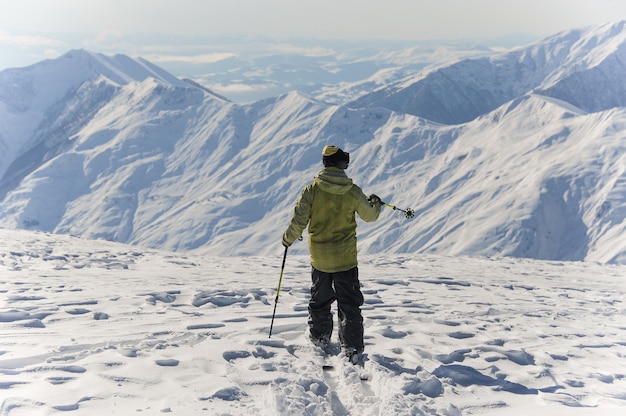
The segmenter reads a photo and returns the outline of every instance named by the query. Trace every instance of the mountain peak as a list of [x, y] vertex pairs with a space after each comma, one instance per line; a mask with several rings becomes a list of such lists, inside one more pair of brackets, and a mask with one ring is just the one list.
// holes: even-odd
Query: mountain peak
[[626, 87], [622, 81], [626, 76], [626, 21], [562, 32], [525, 47], [517, 49], [488, 58], [467, 59], [414, 78], [404, 79], [361, 97], [349, 104], [354, 107], [385, 107], [397, 112], [414, 115], [445, 124], [457, 124], [464, 123], [493, 110], [509, 101], [534, 91], [565, 101], [590, 112], [626, 105]]
[[96, 77], [103, 76], [112, 82], [120, 86], [137, 81], [143, 81], [148, 78], [153, 78], [160, 82], [180, 86], [186, 86], [184, 82], [160, 68], [143, 59], [135, 59], [123, 54], [117, 54], [113, 56], [109, 56], [99, 53], [92, 52], [82, 49], [71, 50], [57, 59], [60, 65], [68, 64], [84, 71], [87, 76]]
[[[79, 127], [78, 119], [84, 122], [120, 89], [133, 84], [141, 84], [150, 79], [159, 87], [201, 91], [198, 87], [177, 78], [166, 71], [142, 59], [135, 59], [121, 54], [110, 56], [81, 49], [74, 49], [55, 59], [46, 60], [24, 68], [12, 68], [0, 72], [0, 102], [7, 111], [0, 112], [0, 149], [4, 149], [0, 155], [0, 177], [5, 174], [12, 160], [30, 151], [44, 141], [48, 147], [52, 142], [57, 143], [56, 134], [52, 134], [48, 131], [56, 126], [57, 133], [61, 135], [71, 133], [58, 128], [60, 124], [68, 123], [75, 128]], [[79, 114], [70, 116], [68, 120], [64, 120], [64, 110], [73, 108]], [[29, 163], [20, 160], [18, 164], [24, 165], [19, 170]]]

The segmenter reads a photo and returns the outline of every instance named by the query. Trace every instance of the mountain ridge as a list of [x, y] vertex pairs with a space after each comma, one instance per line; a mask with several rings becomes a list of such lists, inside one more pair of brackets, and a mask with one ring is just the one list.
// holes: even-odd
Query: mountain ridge
[[[395, 111], [414, 115], [445, 124], [462, 124], [492, 110], [517, 97], [534, 92], [562, 99], [590, 111], [599, 111], [613, 107], [626, 105], [626, 100], [621, 81], [626, 75], [626, 21], [613, 24], [562, 32], [528, 46], [489, 57], [467, 59], [432, 71], [422, 77], [410, 77], [363, 96], [350, 103], [351, 107], [384, 107]], [[581, 97], [574, 97], [566, 91], [578, 91], [586, 93]], [[586, 83], [595, 86], [587, 91], [579, 91]], [[593, 76], [602, 78], [603, 82], [586, 79]], [[614, 98], [611, 102], [604, 97], [608, 94]]]
[[[626, 112], [621, 104], [600, 110], [561, 98], [554, 90], [538, 88], [549, 78], [541, 77], [534, 89], [515, 79], [495, 92], [475, 96], [491, 103], [493, 97], [512, 97], [463, 123], [447, 124], [383, 106], [330, 105], [297, 91], [245, 105], [236, 104], [184, 79], [169, 83], [169, 77], [142, 60], [106, 57], [106, 65], [117, 65], [71, 89], [41, 113], [23, 115], [34, 119], [48, 113], [51, 127], [19, 138], [31, 148], [0, 160], [6, 167], [0, 183], [0, 227], [33, 229], [112, 240], [155, 248], [219, 255], [267, 255], [275, 252], [300, 190], [321, 170], [321, 147], [332, 142], [350, 152], [353, 161], [347, 173], [368, 193], [375, 193], [397, 206], [414, 208], [417, 217], [410, 221], [385, 208], [378, 223], [359, 223], [359, 250], [363, 253], [426, 253], [460, 255], [531, 257], [546, 260], [582, 260], [615, 263], [626, 263], [626, 172], [626, 150], [622, 138]], [[605, 27], [568, 32], [499, 57], [513, 68], [520, 56], [554, 45], [572, 44], [575, 38], [591, 39], [593, 33], [607, 33], [604, 56], [611, 56], [624, 35], [623, 24], [608, 32]], [[461, 61], [433, 73], [456, 74], [453, 85], [477, 83], [466, 75], [491, 61], [485, 59]], [[87, 51], [71, 52], [77, 63], [76, 54], [97, 67], [102, 62]], [[290, 250], [295, 254], [307, 253], [305, 244], [295, 244]], [[11, 120], [10, 104], [5, 104], [0, 120]], [[110, 79], [127, 80], [122, 74], [136, 74], [123, 86]], [[6, 128], [0, 131], [0, 147], [7, 143]], [[135, 70], [154, 72], [156, 76], [139, 77]], [[577, 96], [583, 99], [589, 90], [584, 83]], [[0, 81], [20, 74], [19, 70], [8, 75], [0, 72]], [[523, 65], [516, 70], [526, 74], [530, 69]], [[413, 84], [404, 84], [409, 95]], [[585, 83], [598, 78], [584, 77]]]

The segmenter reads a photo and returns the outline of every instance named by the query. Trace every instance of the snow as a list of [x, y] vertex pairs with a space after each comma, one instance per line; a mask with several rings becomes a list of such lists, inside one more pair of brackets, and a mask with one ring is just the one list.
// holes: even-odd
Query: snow
[[[413, 75], [381, 90], [399, 111], [381, 107], [353, 108], [358, 102], [334, 106], [297, 91], [245, 105], [234, 104], [193, 83], [180, 80], [142, 59], [72, 51], [56, 60], [0, 73], [0, 130], [0, 228], [21, 228], [119, 241], [152, 248], [215, 255], [269, 255], [289, 219], [297, 195], [321, 168], [321, 147], [333, 142], [351, 153], [352, 164], [347, 172], [366, 193], [374, 193], [396, 206], [415, 209], [416, 217], [410, 221], [385, 209], [386, 222], [361, 225], [358, 230], [362, 254], [416, 253], [450, 255], [527, 257], [548, 260], [582, 260], [606, 263], [626, 263], [626, 152], [623, 136], [626, 117], [622, 103], [624, 24], [567, 31], [527, 47], [492, 56], [449, 63], [453, 57], [437, 59], [438, 52], [415, 49], [380, 56], [380, 65], [390, 62], [389, 72], [402, 71], [402, 61], [413, 66], [430, 52], [433, 62], [427, 75]], [[448, 126], [413, 114], [410, 104], [421, 100], [425, 90], [437, 91], [446, 109], [469, 121]], [[361, 80], [386, 84], [393, 74]], [[465, 87], [471, 99], [453, 99], [460, 91]], [[372, 92], [367, 99], [379, 106], [379, 92]], [[464, 49], [443, 51], [474, 57]], [[294, 254], [306, 254], [306, 248], [294, 248]], [[480, 103], [480, 111], [472, 106], [472, 100]], [[472, 115], [458, 109], [472, 107]], [[428, 109], [437, 110], [429, 97]]]
[[[366, 301], [363, 307], [367, 361], [362, 372], [370, 377], [361, 382], [358, 369], [331, 355], [334, 370], [322, 370], [322, 359], [305, 338], [310, 271], [307, 256], [288, 254], [271, 339], [269, 331], [282, 255], [279, 245], [274, 256], [230, 257], [196, 256], [45, 233], [1, 229], [0, 242], [0, 414], [13, 416], [55, 414], [147, 414], [372, 415], [553, 415], [618, 415], [626, 408], [625, 267], [588, 263], [416, 255], [360, 256], [360, 277]], [[337, 338], [333, 338], [332, 351], [338, 353]]]
[[[105, 84], [113, 89], [135, 82], [141, 82], [147, 79], [151, 79], [174, 86], [184, 87], [188, 84], [143, 59], [133, 59], [123, 55], [107, 56], [82, 50], [73, 50], [57, 59], [44, 61], [26, 68], [8, 69], [0, 72], [0, 108], [6, 111], [0, 111], [0, 146], [6, 149], [0, 158], [0, 176], [4, 174], [11, 161], [33, 143], [28, 138], [38, 138], [37, 132], [57, 122], [56, 115], [51, 112], [51, 108], [60, 101], [66, 100], [70, 101], [83, 84], [90, 81], [99, 84]], [[88, 91], [91, 98], [101, 98], [93, 91]], [[78, 111], [89, 111], [88, 107], [84, 105]]]
[[[626, 113], [623, 99], [624, 23], [561, 33], [531, 46], [500, 54], [464, 48], [428, 51], [412, 49], [375, 58], [363, 51], [364, 66], [380, 69], [353, 83], [319, 88], [317, 97], [340, 103], [344, 97], [363, 97], [349, 104], [332, 104], [296, 91], [244, 105], [235, 104], [190, 81], [180, 80], [145, 60], [73, 50], [59, 59], [0, 73], [0, 415], [174, 413], [178, 414], [441, 415], [608, 415], [624, 413], [626, 237]], [[321, 168], [320, 149], [331, 142], [352, 153], [348, 174], [364, 189], [401, 208], [413, 208], [415, 219], [385, 208], [376, 223], [358, 225], [361, 282], [365, 296], [366, 360], [363, 370], [341, 361], [336, 338], [331, 346], [333, 370], [323, 370], [324, 360], [305, 338], [310, 267], [304, 242], [290, 247], [278, 305], [274, 303], [282, 255], [280, 240], [300, 191]], [[427, 102], [433, 114], [457, 117], [451, 125], [417, 112], [420, 102]], [[277, 312], [272, 338], [268, 333], [274, 305]], [[439, 106], [427, 96], [431, 93], [444, 98]], [[363, 96], [374, 85], [383, 89]], [[453, 56], [482, 57], [460, 61]]]
[[395, 82], [388, 83], [376, 91], [362, 96], [351, 103], [353, 107], [381, 107], [426, 118], [433, 121], [448, 124], [457, 124], [469, 122], [479, 116], [492, 111], [508, 102], [526, 94], [536, 92], [562, 99], [589, 111], [600, 111], [617, 106], [624, 106], [623, 67], [626, 60], [624, 42], [626, 38], [625, 22], [573, 30], [557, 34], [530, 45], [496, 55], [460, 61], [417, 76], [412, 75]]

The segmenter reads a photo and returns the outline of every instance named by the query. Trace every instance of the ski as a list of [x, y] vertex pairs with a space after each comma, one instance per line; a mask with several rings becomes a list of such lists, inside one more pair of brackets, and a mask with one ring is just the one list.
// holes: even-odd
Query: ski
[[358, 374], [361, 381], [368, 381], [369, 379], [369, 374], [367, 373], [365, 369], [364, 362], [359, 362], [361, 363], [353, 364]]
[[335, 369], [335, 367], [331, 359], [333, 355], [330, 350], [330, 346], [328, 345], [327, 344], [326, 348], [322, 348], [322, 358], [323, 356], [322, 369], [325, 371], [330, 371]]
[[360, 379], [363, 381], [367, 381], [370, 377], [368, 372], [365, 367], [365, 364], [368, 359], [366, 354], [358, 354], [358, 359], [356, 363], [352, 360], [351, 361], [357, 370], [359, 374]]
[[365, 363], [367, 360], [367, 354], [362, 353], [358, 353], [355, 351], [350, 354], [346, 356], [348, 363], [352, 365], [356, 370], [359, 374], [359, 378], [363, 381], [370, 379], [368, 375], [365, 371]]
[[335, 370], [335, 366], [333, 363], [331, 359], [332, 355], [327, 351], [323, 351], [323, 356], [322, 369], [325, 371]]
[[325, 372], [336, 371], [338, 368], [344, 379], [356, 381], [357, 379], [356, 374], [360, 381], [369, 381], [369, 375], [365, 369], [364, 361], [360, 360], [355, 363], [348, 357], [341, 357], [336, 355], [327, 357], [322, 367]]
[[354, 374], [358, 374], [359, 381], [369, 381], [369, 375], [365, 369], [365, 362], [367, 359], [367, 354], [360, 354], [346, 355], [339, 345], [328, 342], [313, 342], [314, 355], [318, 357], [319, 362], [324, 372], [331, 372], [338, 370], [345, 377], [347, 374], [351, 378], [356, 381]]

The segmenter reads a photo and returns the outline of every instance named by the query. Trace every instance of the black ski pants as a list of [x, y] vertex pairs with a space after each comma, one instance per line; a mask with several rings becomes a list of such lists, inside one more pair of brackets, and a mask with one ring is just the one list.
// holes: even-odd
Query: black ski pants
[[325, 273], [312, 267], [312, 275], [311, 298], [309, 304], [309, 324], [310, 334], [313, 339], [319, 339], [323, 337], [331, 338], [333, 327], [333, 317], [331, 311], [331, 305], [336, 299], [338, 308], [339, 337], [342, 347], [348, 349], [353, 348], [360, 352], [364, 351], [363, 332], [363, 320], [360, 307], [364, 301], [363, 295], [360, 289], [360, 283], [358, 277], [358, 267], [349, 270], [333, 273]]

